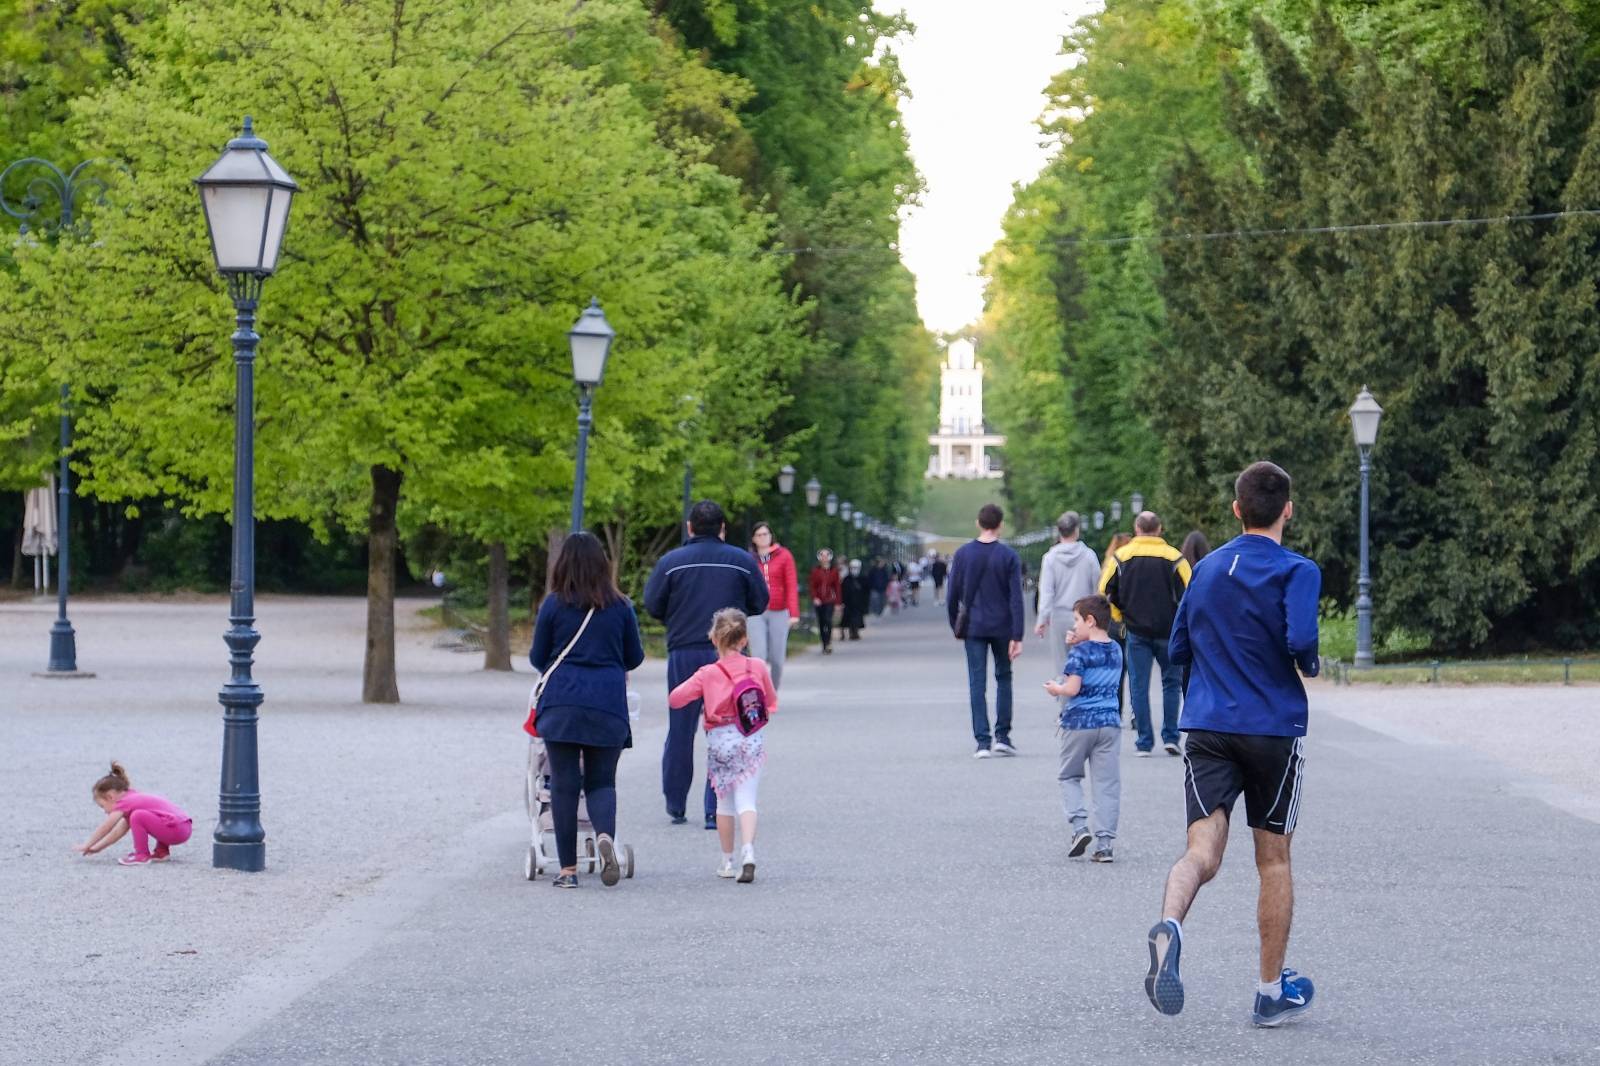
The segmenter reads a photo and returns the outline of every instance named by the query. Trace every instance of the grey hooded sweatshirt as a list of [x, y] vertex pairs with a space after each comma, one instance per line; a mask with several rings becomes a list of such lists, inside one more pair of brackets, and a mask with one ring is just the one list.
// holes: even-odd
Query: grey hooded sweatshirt
[[1037, 621], [1041, 624], [1053, 624], [1064, 629], [1071, 627], [1073, 605], [1081, 598], [1097, 593], [1101, 569], [1100, 562], [1095, 552], [1079, 541], [1055, 544], [1044, 556], [1041, 566]]

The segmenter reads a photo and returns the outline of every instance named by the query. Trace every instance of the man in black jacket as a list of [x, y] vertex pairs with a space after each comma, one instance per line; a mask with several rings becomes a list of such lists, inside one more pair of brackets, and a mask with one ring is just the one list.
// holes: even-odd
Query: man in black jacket
[[1149, 692], [1153, 664], [1160, 667], [1163, 698], [1162, 743], [1167, 754], [1180, 757], [1179, 728], [1182, 671], [1169, 660], [1168, 644], [1176, 612], [1192, 574], [1187, 559], [1162, 538], [1162, 522], [1154, 512], [1144, 511], [1135, 518], [1133, 541], [1116, 551], [1102, 578], [1101, 590], [1125, 622], [1128, 685], [1137, 735], [1135, 744], [1138, 757], [1150, 757], [1154, 744]]
[[[648, 614], [667, 623], [668, 691], [687, 680], [696, 670], [718, 659], [708, 635], [714, 613], [731, 606], [754, 618], [768, 608], [769, 588], [751, 555], [725, 543], [725, 514], [717, 503], [703, 499], [691, 509], [688, 522], [689, 541], [661, 558], [647, 582], [644, 600]], [[687, 799], [694, 772], [694, 740], [704, 712], [702, 700], [669, 712], [669, 727], [662, 758], [662, 779], [667, 813], [675, 825], [686, 822]], [[708, 782], [704, 807], [706, 828], [715, 829], [716, 800]]]

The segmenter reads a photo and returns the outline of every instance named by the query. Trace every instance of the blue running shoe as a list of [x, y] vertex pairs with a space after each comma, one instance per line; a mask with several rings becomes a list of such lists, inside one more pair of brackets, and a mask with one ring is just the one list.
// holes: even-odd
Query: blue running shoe
[[1281, 976], [1281, 996], [1272, 999], [1257, 992], [1251, 1021], [1258, 1027], [1275, 1027], [1308, 1010], [1314, 996], [1314, 987], [1311, 979], [1297, 975], [1294, 970], [1284, 969]]
[[[1167, 1015], [1178, 1015], [1184, 1006], [1184, 991], [1179, 972], [1181, 948], [1181, 932], [1176, 923], [1170, 920], [1163, 920], [1151, 929], [1148, 935], [1150, 966], [1145, 982], [1145, 989], [1151, 1002], [1160, 1013]], [[1159, 940], [1165, 937], [1164, 946]]]

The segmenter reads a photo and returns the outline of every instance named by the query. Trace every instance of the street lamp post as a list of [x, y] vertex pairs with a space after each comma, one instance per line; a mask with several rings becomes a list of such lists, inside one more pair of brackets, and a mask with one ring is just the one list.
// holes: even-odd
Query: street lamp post
[[814, 561], [818, 550], [816, 535], [816, 512], [821, 499], [821, 483], [814, 475], [807, 482], [804, 488], [806, 502], [808, 509], [808, 560]]
[[840, 506], [841, 530], [844, 549], [847, 560], [854, 555], [852, 531], [853, 504], [846, 499]]
[[795, 487], [796, 470], [791, 464], [785, 464], [780, 470], [778, 477], [778, 491], [782, 497], [783, 517], [783, 543], [788, 544], [790, 537], [790, 507], [791, 497]]
[[1117, 523], [1122, 518], [1122, 503], [1120, 499], [1118, 500], [1113, 500], [1110, 505], [1110, 517], [1113, 524]]
[[866, 546], [866, 539], [863, 532], [865, 525], [866, 515], [860, 511], [854, 511], [851, 517], [853, 526], [856, 532], [856, 543], [860, 548], [862, 554], [867, 554], [865, 550]]
[[1370, 455], [1376, 439], [1383, 411], [1365, 385], [1349, 410], [1353, 433], [1358, 450], [1360, 478], [1360, 533], [1356, 647], [1354, 664], [1358, 670], [1373, 667], [1371, 582], [1369, 567], [1369, 501]]
[[[34, 227], [46, 232], [66, 233], [76, 226], [75, 210], [81, 196], [91, 194], [95, 202], [104, 202], [105, 180], [84, 174], [97, 160], [86, 160], [67, 172], [46, 160], [33, 156], [10, 164], [0, 174], [0, 210], [19, 220], [22, 235]], [[58, 503], [57, 526], [57, 585], [58, 615], [51, 628], [46, 677], [90, 677], [94, 675], [77, 671], [74, 629], [68, 617], [70, 574], [70, 475], [71, 425], [68, 384], [60, 384]], [[13, 174], [30, 174], [20, 200], [7, 197], [3, 189]], [[44, 209], [51, 198], [59, 207], [53, 218]]]
[[[837, 525], [835, 520], [839, 510], [839, 500], [837, 494], [830, 492], [824, 500], [824, 509], [829, 520], [827, 524], [830, 539], [837, 535]], [[838, 545], [834, 545], [835, 553], [838, 554]]]
[[592, 424], [592, 397], [594, 389], [601, 384], [609, 351], [616, 334], [606, 319], [597, 299], [592, 297], [589, 305], [568, 333], [574, 379], [580, 390], [574, 492], [571, 513], [570, 534], [581, 532], [584, 521], [584, 498], [588, 441]]
[[1130, 495], [1129, 505], [1130, 509], [1135, 516], [1136, 516], [1144, 511], [1144, 505], [1145, 501], [1142, 493], [1136, 491]]
[[232, 674], [218, 696], [224, 710], [224, 738], [218, 823], [213, 836], [213, 866], [253, 872], [265, 869], [265, 833], [261, 823], [257, 721], [263, 692], [252, 676], [253, 650], [261, 637], [254, 627], [254, 527], [253, 498], [254, 364], [259, 337], [253, 326], [264, 281], [275, 272], [296, 183], [268, 153], [267, 144], [254, 135], [251, 117], [245, 116], [241, 135], [230, 141], [220, 158], [197, 181], [217, 271], [225, 278], [237, 317], [232, 339], [236, 369], [235, 446], [230, 627], [225, 636]]

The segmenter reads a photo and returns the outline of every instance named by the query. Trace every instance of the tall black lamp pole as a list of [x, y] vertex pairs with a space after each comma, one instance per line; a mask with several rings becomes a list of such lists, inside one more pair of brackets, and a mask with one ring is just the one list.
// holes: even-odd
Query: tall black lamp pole
[[264, 281], [275, 272], [296, 183], [268, 153], [266, 143], [254, 135], [251, 117], [245, 116], [241, 136], [230, 141], [219, 160], [197, 180], [217, 270], [224, 277], [236, 312], [236, 328], [232, 336], [236, 372], [235, 447], [230, 628], [225, 635], [232, 674], [218, 696], [224, 710], [224, 736], [218, 821], [213, 840], [213, 866], [251, 872], [265, 869], [265, 833], [261, 821], [257, 723], [263, 692], [252, 676], [253, 650], [261, 637], [254, 627], [253, 371], [259, 337], [253, 326]]
[[1356, 647], [1354, 665], [1359, 669], [1369, 669], [1374, 663], [1372, 644], [1372, 615], [1371, 580], [1369, 568], [1369, 504], [1370, 456], [1375, 443], [1383, 411], [1368, 389], [1364, 386], [1349, 411], [1355, 442], [1358, 449], [1360, 481], [1360, 533]]

